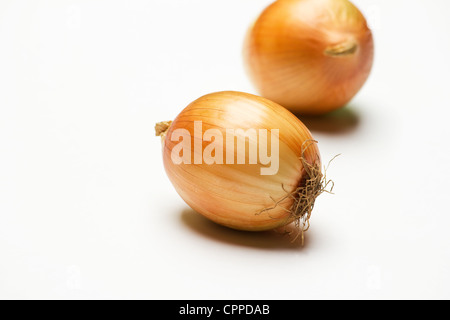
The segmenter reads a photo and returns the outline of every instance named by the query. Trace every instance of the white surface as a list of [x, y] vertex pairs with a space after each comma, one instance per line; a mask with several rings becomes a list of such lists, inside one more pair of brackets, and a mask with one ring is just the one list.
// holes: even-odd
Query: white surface
[[342, 116], [336, 119], [306, 121], [319, 143], [324, 160], [342, 153], [329, 170], [329, 176], [336, 182], [335, 195], [324, 195], [318, 200], [305, 248], [291, 247], [287, 240], [271, 233], [251, 234], [222, 229], [192, 212], [176, 193], [163, 170], [159, 139], [154, 136], [153, 123], [174, 118], [188, 103], [206, 93], [225, 90], [255, 92], [243, 70], [241, 55], [242, 38], [249, 24], [270, 1], [265, 0], [79, 1], [23, 1], [1, 0], [0, 13], [0, 298], [89, 298], [189, 299], [438, 298], [450, 298], [450, 219], [448, 201], [449, 161], [449, 108], [450, 40], [449, 1], [363, 0], [354, 1], [368, 17], [376, 38], [376, 61], [370, 80]]

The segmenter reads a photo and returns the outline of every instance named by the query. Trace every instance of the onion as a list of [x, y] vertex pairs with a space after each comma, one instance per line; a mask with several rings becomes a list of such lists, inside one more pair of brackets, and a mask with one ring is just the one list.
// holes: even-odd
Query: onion
[[346, 105], [356, 94], [367, 80], [373, 64], [374, 47], [372, 34], [362, 13], [349, 0], [278, 0], [268, 7], [259, 17], [249, 31], [244, 46], [244, 56], [249, 75], [261, 95], [282, 105], [292, 111], [301, 114], [317, 115], [326, 113]]
[[170, 180], [179, 194], [190, 207], [214, 222], [234, 229], [252, 231], [260, 231], [278, 228], [295, 221], [303, 233], [309, 226], [309, 221], [316, 197], [323, 192], [327, 183], [322, 171], [319, 150], [309, 131], [301, 121], [286, 109], [275, 103], [264, 98], [242, 92], [220, 92], [204, 96], [193, 102], [182, 111], [173, 122], [161, 122], [156, 125], [156, 134], [162, 137], [164, 166]]

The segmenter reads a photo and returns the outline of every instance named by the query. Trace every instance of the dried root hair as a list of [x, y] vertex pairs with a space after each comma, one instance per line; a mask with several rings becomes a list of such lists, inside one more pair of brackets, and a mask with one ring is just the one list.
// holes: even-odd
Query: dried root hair
[[[295, 231], [289, 231], [285, 226], [283, 233], [293, 236], [293, 242], [300, 238], [303, 247], [306, 233], [310, 227], [310, 219], [317, 197], [324, 193], [333, 193], [334, 183], [332, 180], [328, 180], [326, 173], [331, 163], [338, 155], [331, 159], [328, 164], [324, 169], [323, 174], [318, 162], [310, 163], [306, 160], [305, 155], [306, 150], [318, 141], [312, 140], [308, 140], [303, 143], [301, 150], [301, 155], [300, 159], [303, 165], [304, 177], [297, 188], [290, 192], [285, 189], [284, 185], [281, 186], [287, 195], [276, 201], [272, 198], [274, 204], [272, 207], [264, 209], [257, 214], [271, 211], [279, 206], [289, 213], [285, 223], [295, 222]], [[293, 202], [290, 208], [285, 208], [280, 204], [291, 198]]]

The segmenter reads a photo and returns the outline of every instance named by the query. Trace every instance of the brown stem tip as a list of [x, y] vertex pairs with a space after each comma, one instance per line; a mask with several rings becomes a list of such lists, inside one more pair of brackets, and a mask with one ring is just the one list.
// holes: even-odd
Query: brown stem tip
[[165, 136], [172, 123], [172, 121], [162, 121], [164, 122], [160, 122], [155, 125], [155, 134], [156, 136], [160, 136], [163, 139]]
[[325, 51], [325, 55], [332, 56], [332, 57], [345, 56], [353, 54], [357, 51], [358, 47], [358, 45], [356, 41], [348, 41], [343, 43], [336, 45], [328, 47]]

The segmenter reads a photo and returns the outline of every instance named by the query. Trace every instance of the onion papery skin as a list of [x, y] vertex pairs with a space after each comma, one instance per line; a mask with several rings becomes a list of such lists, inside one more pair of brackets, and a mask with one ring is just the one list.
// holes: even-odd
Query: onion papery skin
[[[260, 231], [274, 229], [291, 223], [293, 219], [289, 211], [294, 201], [289, 197], [275, 206], [275, 201], [285, 198], [287, 193], [295, 191], [306, 174], [301, 160], [302, 154], [302, 146], [313, 139], [310, 132], [302, 122], [289, 111], [277, 104], [262, 97], [240, 92], [227, 91], [206, 95], [191, 103], [177, 116], [165, 134], [163, 141], [163, 160], [166, 173], [178, 193], [190, 207], [207, 218], [217, 223], [234, 229], [250, 231]], [[209, 129], [219, 129], [225, 138], [227, 129], [267, 129], [269, 133], [274, 129], [279, 129], [279, 169], [275, 175], [261, 175], [260, 169], [266, 167], [260, 163], [249, 165], [249, 155], [250, 145], [256, 142], [246, 138], [245, 164], [204, 164], [178, 164], [174, 164], [171, 157], [172, 150], [181, 140], [171, 138], [176, 129], [185, 129], [191, 134], [182, 137], [191, 140], [191, 146], [195, 144], [194, 131], [195, 121], [202, 121], [202, 134]], [[321, 163], [319, 151], [316, 143], [311, 143], [304, 153], [304, 160], [320, 167]], [[226, 155], [226, 142], [221, 144], [224, 160]], [[202, 141], [202, 150], [212, 142]], [[266, 208], [274, 208], [261, 213]], [[196, 155], [193, 149], [192, 158]]]
[[280, 104], [296, 114], [321, 115], [345, 106], [355, 96], [365, 83], [372, 69], [374, 54], [374, 45], [373, 36], [362, 13], [349, 0], [278, 0], [268, 7], [259, 17], [249, 30], [244, 45], [244, 59], [249, 76], [257, 89], [262, 96]]

